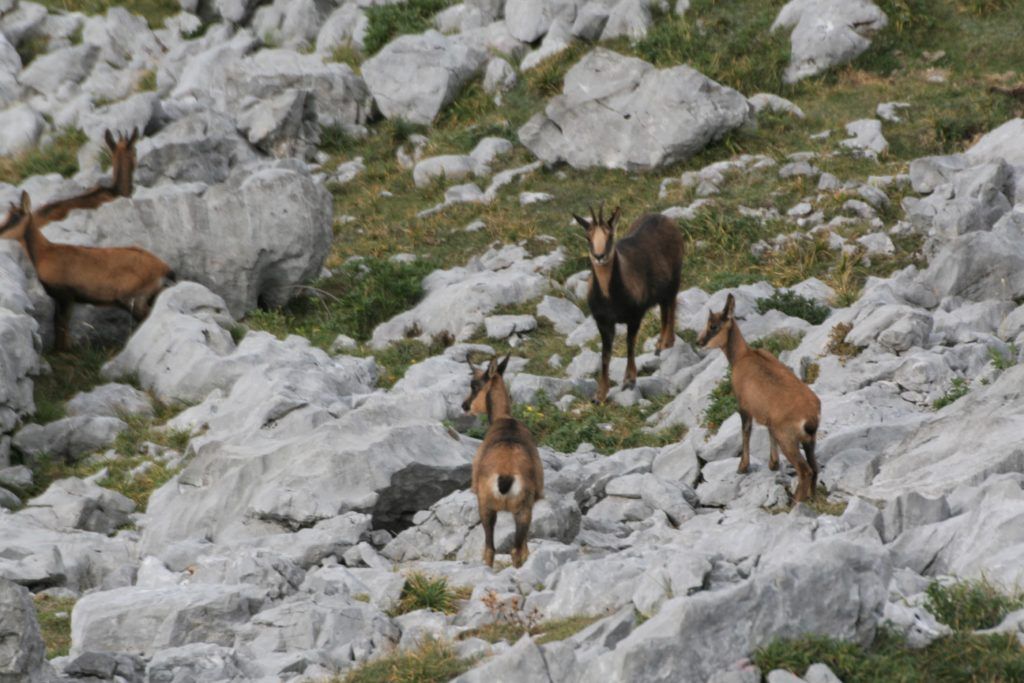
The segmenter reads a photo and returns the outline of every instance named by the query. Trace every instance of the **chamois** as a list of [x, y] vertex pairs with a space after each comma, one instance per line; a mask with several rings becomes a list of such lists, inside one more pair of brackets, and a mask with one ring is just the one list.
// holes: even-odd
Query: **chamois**
[[[732, 384], [742, 422], [742, 450], [738, 473], [747, 473], [749, 465], [749, 444], [753, 419], [768, 427], [771, 444], [769, 468], [776, 471], [779, 465], [778, 452], [780, 448], [798, 473], [799, 481], [794, 500], [799, 502], [815, 495], [817, 488], [818, 467], [815, 457], [815, 440], [820, 421], [820, 401], [816, 394], [787, 367], [768, 351], [749, 347], [742, 336], [734, 315], [735, 300], [731, 292], [721, 313], [710, 311], [706, 326], [698, 338], [698, 343], [705, 348], [722, 348], [732, 368]], [[799, 454], [802, 445], [806, 459]]]
[[98, 185], [80, 195], [48, 203], [36, 210], [36, 218], [43, 223], [62, 220], [74, 209], [92, 209], [121, 197], [130, 197], [133, 192], [133, 178], [136, 162], [135, 143], [138, 137], [138, 129], [134, 129], [128, 138], [120, 133], [116, 142], [110, 130], [105, 130], [105, 141], [111, 152], [112, 158], [112, 167], [113, 187]]
[[495, 552], [493, 535], [498, 511], [507, 511], [513, 513], [516, 524], [515, 546], [511, 553], [514, 566], [520, 567], [529, 555], [527, 538], [532, 519], [533, 504], [543, 497], [543, 467], [531, 433], [523, 424], [511, 416], [510, 399], [502, 376], [510, 359], [508, 354], [499, 364], [497, 357], [492, 358], [486, 370], [477, 369], [467, 357], [472, 373], [469, 396], [462, 404], [464, 411], [476, 415], [487, 413], [490, 426], [472, 462], [472, 490], [477, 495], [479, 513], [485, 534], [484, 562], [489, 566], [493, 566]]
[[589, 246], [591, 277], [588, 302], [602, 339], [601, 371], [595, 401], [600, 403], [606, 400], [609, 389], [609, 368], [616, 323], [625, 323], [627, 327], [627, 366], [622, 386], [625, 390], [636, 385], [635, 343], [638, 330], [645, 314], [655, 304], [659, 305], [661, 314], [661, 330], [655, 353], [674, 346], [676, 298], [680, 284], [683, 250], [683, 240], [676, 222], [660, 214], [647, 214], [635, 220], [625, 237], [616, 242], [615, 231], [620, 212], [618, 206], [606, 222], [601, 207], [597, 216], [591, 208], [591, 222], [573, 213], [574, 218], [584, 229]]
[[43, 234], [32, 211], [28, 192], [22, 192], [20, 206], [9, 214], [7, 238], [18, 234], [45, 290], [56, 302], [55, 322], [56, 350], [68, 350], [68, 325], [72, 306], [75, 302], [118, 306], [128, 311], [138, 322], [146, 317], [157, 295], [176, 278], [170, 266], [153, 254], [138, 247], [91, 247], [52, 243]]

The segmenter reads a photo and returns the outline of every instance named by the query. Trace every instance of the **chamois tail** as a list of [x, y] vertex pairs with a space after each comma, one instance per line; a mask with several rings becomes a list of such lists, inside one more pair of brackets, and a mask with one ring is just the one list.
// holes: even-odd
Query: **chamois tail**
[[507, 495], [512, 488], [515, 481], [515, 475], [499, 475], [497, 479], [497, 487], [500, 495]]
[[818, 419], [816, 418], [805, 420], [803, 426], [803, 430], [807, 437], [814, 438], [818, 429]]

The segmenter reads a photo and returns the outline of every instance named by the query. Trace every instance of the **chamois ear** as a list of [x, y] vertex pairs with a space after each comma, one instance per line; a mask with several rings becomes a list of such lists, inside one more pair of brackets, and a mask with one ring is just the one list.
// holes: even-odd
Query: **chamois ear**
[[617, 206], [614, 210], [611, 216], [608, 221], [608, 225], [610, 229], [614, 232], [618, 220], [619, 220], [621, 212], [621, 207]]
[[584, 230], [589, 232], [591, 225], [586, 219], [582, 217], [577, 214], [573, 213], [572, 215], [574, 219]]
[[503, 360], [498, 364], [497, 368], [497, 372], [499, 375], [503, 375], [507, 367], [511, 355], [511, 351], [509, 351]]
[[497, 366], [498, 362], [496, 357], [491, 359], [489, 363], [486, 371], [486, 375], [488, 379], [492, 378], [497, 375]]
[[134, 145], [139, 136], [139, 128], [133, 128], [131, 135], [128, 139], [129, 146]]
[[23, 191], [20, 199], [21, 209], [23, 213], [27, 214], [31, 214], [31, 200], [29, 195], [27, 191]]
[[727, 298], [727, 300], [722, 314], [725, 319], [730, 320], [734, 318], [735, 299], [732, 293], [730, 293]]
[[107, 145], [112, 152], [116, 148], [116, 143], [112, 133], [111, 133], [110, 129], [106, 129], [104, 134], [104, 138]]

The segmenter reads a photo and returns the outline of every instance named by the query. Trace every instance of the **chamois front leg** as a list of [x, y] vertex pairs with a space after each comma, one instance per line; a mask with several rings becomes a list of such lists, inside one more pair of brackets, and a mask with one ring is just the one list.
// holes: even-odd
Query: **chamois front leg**
[[601, 367], [597, 390], [595, 397], [594, 402], [599, 404], [605, 402], [609, 389], [609, 368], [612, 351], [615, 327], [614, 323], [602, 322], [598, 322], [598, 328], [601, 336], [602, 346]]
[[752, 416], [747, 412], [740, 410], [742, 429], [742, 443], [741, 458], [736, 472], [743, 474], [747, 474], [749, 467], [749, 445], [752, 426]]
[[661, 331], [659, 341], [656, 347], [656, 355], [660, 355], [661, 351], [672, 348], [675, 340], [675, 322], [676, 300], [674, 295], [660, 304], [661, 322]]
[[496, 511], [485, 507], [481, 505], [480, 510], [481, 523], [484, 529], [485, 537], [485, 547], [483, 555], [483, 561], [488, 567], [493, 567], [494, 558], [495, 552], [493, 536], [497, 515]]
[[522, 509], [515, 514], [516, 529], [515, 534], [515, 546], [512, 552], [512, 561], [514, 566], [518, 568], [525, 562], [529, 555], [527, 540], [528, 534], [532, 519], [532, 505], [524, 505]]
[[635, 350], [636, 338], [639, 330], [640, 320], [632, 321], [627, 324], [627, 365], [624, 378], [622, 385], [622, 389], [632, 389], [636, 387], [637, 373], [635, 358]]
[[770, 470], [776, 471], [779, 467], [778, 444], [774, 436], [774, 435], [770, 435], [770, 453], [768, 466]]

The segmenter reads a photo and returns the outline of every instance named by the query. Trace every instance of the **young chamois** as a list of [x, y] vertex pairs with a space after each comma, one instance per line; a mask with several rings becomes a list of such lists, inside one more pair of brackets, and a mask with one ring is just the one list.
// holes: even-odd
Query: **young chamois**
[[[698, 338], [698, 343], [707, 348], [722, 348], [732, 368], [732, 384], [742, 422], [742, 450], [738, 473], [747, 473], [749, 465], [749, 445], [753, 419], [768, 427], [771, 444], [769, 468], [776, 471], [779, 465], [778, 452], [780, 448], [798, 473], [799, 481], [794, 500], [798, 502], [814, 496], [817, 488], [818, 468], [815, 457], [815, 439], [820, 420], [820, 401], [816, 394], [787, 367], [767, 350], [748, 347], [734, 317], [735, 298], [730, 293], [722, 313], [710, 312], [706, 326]], [[802, 445], [806, 459], [799, 454]]]
[[499, 362], [495, 356], [484, 370], [477, 369], [467, 357], [472, 373], [469, 397], [462, 404], [464, 411], [474, 415], [487, 414], [490, 426], [474, 458], [472, 465], [472, 490], [477, 495], [479, 513], [485, 534], [484, 562], [489, 566], [493, 566], [495, 550], [493, 536], [498, 511], [507, 511], [513, 513], [516, 525], [515, 544], [511, 554], [514, 566], [520, 567], [528, 556], [527, 538], [532, 519], [533, 504], [543, 497], [544, 474], [543, 467], [531, 433], [523, 424], [511, 416], [510, 398], [502, 377], [509, 360], [509, 355]]
[[683, 249], [683, 240], [676, 222], [660, 214], [647, 214], [636, 220], [625, 237], [617, 241], [615, 232], [621, 209], [617, 208], [606, 222], [601, 207], [597, 216], [591, 208], [591, 222], [573, 213], [574, 218], [584, 229], [589, 246], [591, 277], [588, 302], [602, 339], [601, 371], [595, 401], [599, 403], [606, 400], [609, 389], [609, 368], [616, 323], [625, 323], [627, 327], [627, 366], [622, 386], [625, 390], [636, 385], [635, 343], [638, 330], [645, 314], [655, 304], [659, 305], [661, 314], [661, 332], [656, 348], [658, 354], [674, 345], [676, 298], [680, 284]]
[[111, 152], [112, 165], [113, 187], [98, 185], [80, 195], [48, 203], [36, 210], [36, 219], [44, 224], [48, 222], [63, 220], [73, 209], [92, 209], [121, 197], [130, 197], [133, 192], [133, 178], [136, 162], [136, 154], [134, 146], [138, 138], [138, 130], [134, 129], [128, 138], [120, 133], [116, 142], [109, 129], [105, 131], [105, 141]]
[[52, 243], [43, 234], [32, 211], [29, 195], [22, 191], [20, 206], [12, 207], [5, 237], [21, 240], [43, 286], [56, 303], [55, 332], [57, 350], [66, 350], [68, 346], [68, 325], [72, 306], [75, 302], [118, 306], [128, 311], [138, 322], [146, 317], [157, 295], [176, 278], [172, 269], [158, 257], [140, 247], [91, 247]]

